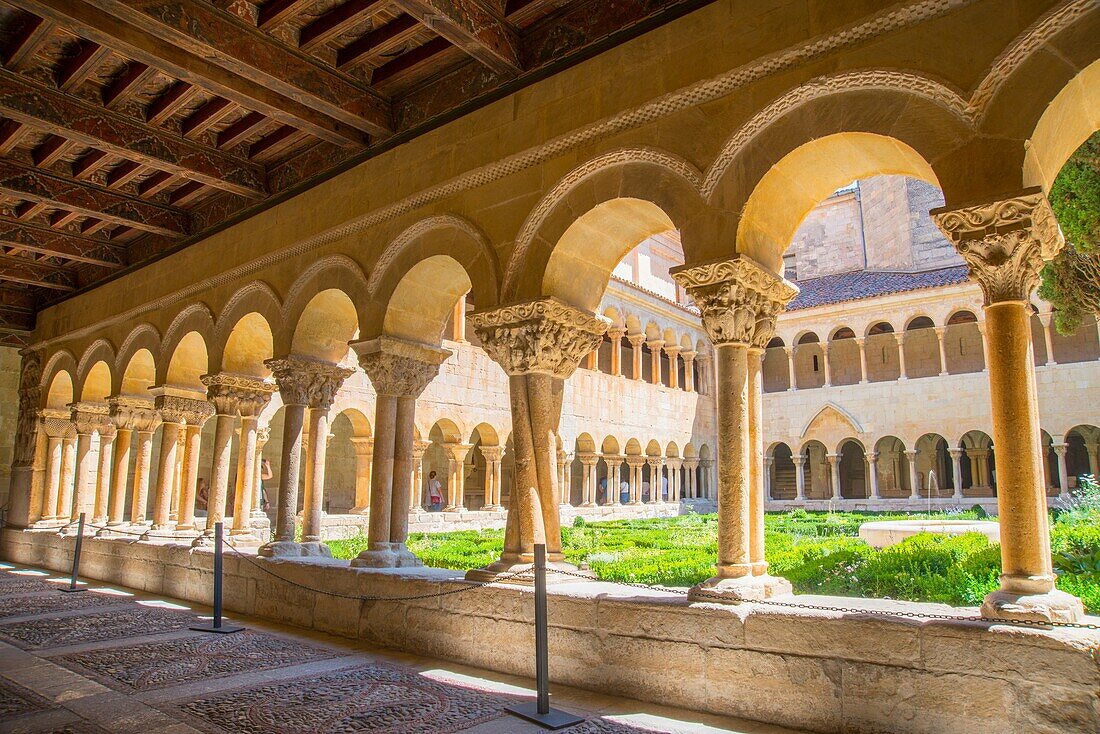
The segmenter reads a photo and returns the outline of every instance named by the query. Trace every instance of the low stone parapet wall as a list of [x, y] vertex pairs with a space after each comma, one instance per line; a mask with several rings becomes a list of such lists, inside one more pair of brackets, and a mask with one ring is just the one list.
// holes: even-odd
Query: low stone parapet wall
[[[869, 499], [815, 500], [779, 500], [769, 499], [765, 501], [765, 510], [769, 512], [785, 512], [800, 508], [808, 511], [823, 512], [886, 512], [909, 513], [942, 512], [955, 509], [969, 510], [978, 505], [989, 515], [997, 515], [997, 497], [966, 497], [961, 500], [949, 497], [931, 499], [894, 498], [873, 500]], [[1051, 505], [1057, 502], [1057, 498], [1050, 498]]]
[[[1071, 629], [1045, 630], [955, 621], [870, 617], [855, 608], [950, 613], [948, 606], [803, 596], [798, 602], [849, 607], [846, 612], [753, 605], [735, 607], [688, 602], [682, 594], [581, 582], [552, 587], [549, 601], [551, 677], [556, 682], [606, 693], [821, 732], [980, 733], [1094, 733], [1100, 729], [1100, 669], [1096, 660], [1100, 631]], [[396, 570], [351, 569], [343, 562], [312, 563], [244, 558], [228, 552], [224, 564], [226, 610], [362, 640], [375, 645], [529, 677], [534, 675], [532, 590], [498, 585], [437, 597], [466, 583], [457, 572], [436, 569]], [[82, 551], [83, 576], [203, 604], [211, 603], [212, 554], [182, 545], [87, 538]], [[0, 537], [3, 558], [59, 571], [69, 570], [74, 541], [55, 533], [7, 530]], [[374, 601], [328, 596], [310, 588], [353, 597], [429, 596], [405, 601]]]

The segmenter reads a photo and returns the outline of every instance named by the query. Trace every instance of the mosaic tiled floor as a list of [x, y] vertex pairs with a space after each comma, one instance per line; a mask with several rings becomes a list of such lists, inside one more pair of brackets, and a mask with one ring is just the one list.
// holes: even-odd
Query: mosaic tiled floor
[[109, 686], [123, 690], [148, 690], [172, 686], [191, 681], [215, 679], [237, 674], [284, 667], [335, 657], [332, 651], [260, 632], [248, 631], [227, 635], [198, 635], [131, 646], [115, 647], [78, 652], [52, 658], [56, 662], [88, 675]]
[[199, 618], [194, 614], [138, 605], [127, 605], [109, 610], [95, 609], [76, 617], [68, 617], [62, 620], [52, 617], [38, 617], [12, 622], [0, 622], [0, 640], [6, 640], [24, 649], [57, 647], [88, 642], [113, 640], [185, 629]]
[[[52, 583], [0, 568], [0, 734], [201, 734], [535, 734], [543, 729], [507, 713], [504, 707], [532, 696], [531, 682], [432, 661], [364, 650], [351, 642], [241, 619], [248, 629], [232, 635], [212, 635], [187, 629], [206, 610], [170, 608], [137, 595], [61, 594]], [[556, 687], [554, 704], [586, 719], [564, 734], [796, 734], [764, 725], [699, 724], [700, 716], [629, 701]]]

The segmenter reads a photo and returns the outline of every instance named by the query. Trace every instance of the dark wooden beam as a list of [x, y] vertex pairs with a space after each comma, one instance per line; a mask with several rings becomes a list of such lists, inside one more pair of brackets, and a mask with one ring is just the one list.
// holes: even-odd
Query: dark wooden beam
[[21, 123], [13, 120], [6, 120], [0, 128], [0, 156], [5, 156], [10, 154], [19, 144], [24, 138], [29, 131], [29, 128]]
[[306, 137], [304, 133], [289, 126], [282, 126], [249, 146], [249, 159], [260, 159], [277, 157], [290, 148], [298, 144]]
[[50, 134], [32, 153], [32, 159], [35, 165], [41, 167], [48, 167], [52, 165], [69, 152], [77, 144], [72, 141], [57, 135]]
[[200, 92], [200, 88], [186, 82], [178, 81], [152, 103], [146, 111], [146, 122], [153, 126], [158, 126], [164, 123], [193, 100], [196, 95]]
[[56, 267], [44, 266], [31, 260], [8, 255], [0, 255], [0, 281], [7, 282], [68, 292], [75, 290], [72, 274]]
[[440, 35], [502, 76], [511, 76], [523, 71], [519, 56], [519, 41], [517, 31], [494, 12], [476, 0], [395, 0], [395, 4], [407, 13], [416, 18]]
[[398, 48], [401, 44], [406, 43], [422, 30], [422, 26], [419, 21], [406, 13], [388, 23], [367, 33], [338, 51], [337, 56], [337, 67], [344, 70], [367, 58]]
[[108, 174], [105, 185], [109, 188], [116, 189], [130, 182], [145, 172], [145, 168], [141, 164], [131, 161], [125, 161], [117, 166]]
[[201, 183], [193, 181], [188, 181], [172, 192], [169, 196], [170, 203], [174, 206], [184, 206], [194, 201], [203, 191], [204, 187]]
[[50, 206], [45, 203], [37, 201], [24, 201], [15, 208], [15, 216], [21, 220], [30, 220], [47, 210]]
[[269, 30], [291, 19], [311, 4], [317, 0], [271, 0], [260, 9], [257, 24], [260, 29]]
[[9, 159], [0, 159], [0, 193], [46, 207], [60, 208], [150, 232], [171, 236], [188, 235], [190, 230], [190, 217], [185, 213], [175, 209], [121, 194], [104, 188], [58, 176], [39, 169], [23, 167]]
[[111, 82], [104, 90], [102, 94], [102, 99], [104, 106], [109, 108], [118, 106], [135, 93], [156, 75], [157, 69], [137, 61], [130, 63], [122, 74]]
[[260, 199], [266, 195], [265, 174], [262, 167], [194, 143], [165, 131], [155, 130], [127, 116], [104, 109], [74, 96], [58, 92], [12, 72], [0, 68], [0, 115], [49, 132], [57, 136], [107, 152], [127, 160], [178, 174], [244, 196]]
[[326, 13], [302, 28], [299, 37], [299, 48], [307, 51], [323, 44], [344, 33], [386, 7], [389, 0], [350, 0]]
[[77, 55], [63, 64], [57, 72], [56, 82], [58, 87], [64, 91], [72, 91], [78, 87], [91, 76], [108, 57], [111, 53], [110, 49], [97, 43], [87, 41], [83, 42]]
[[[204, 0], [90, 0], [91, 4], [114, 17], [132, 25], [148, 27], [165, 41], [188, 53], [200, 56], [240, 77], [302, 104], [371, 136], [391, 134], [391, 115], [389, 103], [366, 86], [357, 83], [308, 55], [288, 49], [277, 41], [233, 14], [217, 8]], [[242, 106], [270, 115], [267, 111], [242, 102]], [[60, 0], [30, 0], [55, 3]], [[78, 0], [66, 0], [71, 5]]]
[[111, 161], [111, 156], [103, 151], [93, 149], [79, 158], [72, 166], [72, 173], [73, 177], [79, 180], [84, 180], [90, 177]]
[[151, 175], [139, 184], [138, 189], [139, 195], [143, 197], [150, 197], [158, 193], [174, 183], [178, 179], [174, 175], [161, 171], [157, 171]]
[[220, 121], [238, 107], [228, 99], [216, 97], [205, 104], [185, 119], [181, 125], [181, 133], [186, 137], [195, 138]]
[[[355, 112], [341, 111], [339, 118], [329, 113], [333, 105], [320, 105], [298, 93], [288, 94], [283, 91], [294, 87], [283, 80], [276, 88], [250, 77], [263, 76], [255, 71], [248, 75], [241, 74], [240, 62], [229, 59], [221, 50], [204, 52], [186, 48], [189, 44], [177, 43], [178, 38], [166, 39], [168, 28], [159, 24], [152, 30], [146, 30], [147, 22], [135, 24], [109, 15], [101, 9], [81, 0], [11, 0], [14, 4], [32, 13], [42, 16], [80, 36], [113, 46], [122, 55], [160, 69], [170, 75], [253, 110], [262, 112], [284, 124], [293, 125], [329, 142], [345, 146], [361, 146], [367, 144], [368, 136], [360, 127], [370, 125], [359, 118], [356, 126], [343, 121], [346, 116], [358, 117]], [[273, 49], [275, 58], [293, 53], [257, 29], [251, 28], [255, 38], [266, 39], [263, 43], [252, 44], [251, 53], [260, 54]], [[389, 125], [389, 105], [383, 102], [374, 118]], [[373, 94], [361, 93], [360, 97], [376, 98]]]
[[53, 24], [45, 19], [33, 18], [26, 23], [12, 45], [5, 51], [4, 60], [4, 66], [14, 70], [19, 70], [26, 66], [49, 36], [53, 29]]
[[113, 226], [110, 222], [91, 218], [86, 218], [79, 226], [81, 234], [88, 235], [92, 235], [108, 229]]
[[220, 149], [231, 148], [255, 132], [257, 127], [268, 119], [260, 113], [250, 112], [218, 134], [216, 146]]
[[416, 68], [452, 48], [452, 44], [444, 38], [436, 38], [376, 68], [372, 73], [372, 84], [381, 84], [398, 80], [407, 75]]
[[59, 210], [53, 213], [50, 217], [50, 224], [52, 228], [59, 229], [63, 229], [84, 215], [76, 212], [63, 211]]

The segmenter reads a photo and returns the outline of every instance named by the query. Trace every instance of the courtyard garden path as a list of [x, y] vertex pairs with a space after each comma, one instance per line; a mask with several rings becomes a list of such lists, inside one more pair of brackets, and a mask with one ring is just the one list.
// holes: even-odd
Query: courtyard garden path
[[[232, 620], [248, 629], [232, 635], [212, 635], [188, 630], [189, 625], [209, 619], [207, 608], [90, 581], [87, 593], [64, 594], [57, 590], [68, 581], [56, 574], [0, 562], [0, 732], [91, 734], [175, 733], [313, 734], [362, 732], [376, 734], [524, 734], [543, 730], [505, 713], [504, 707], [534, 693], [532, 681], [439, 661], [370, 649], [351, 641], [238, 617]], [[774, 734], [794, 734], [792, 730], [752, 722], [734, 721], [556, 686], [553, 705], [573, 711], [587, 720], [564, 731], [570, 734], [642, 734], [646, 732]]]

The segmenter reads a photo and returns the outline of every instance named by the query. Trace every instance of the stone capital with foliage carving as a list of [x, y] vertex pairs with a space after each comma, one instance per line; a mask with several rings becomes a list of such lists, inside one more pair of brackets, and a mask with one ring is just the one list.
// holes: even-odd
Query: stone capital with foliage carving
[[327, 410], [331, 407], [337, 393], [343, 382], [355, 371], [332, 363], [296, 356], [265, 360], [265, 364], [272, 372], [283, 402], [288, 405], [305, 405], [312, 409]]
[[214, 406], [215, 412], [219, 415], [235, 415], [239, 413], [243, 416], [254, 416], [263, 410], [276, 388], [275, 384], [258, 377], [221, 372], [200, 377], [203, 385], [207, 387], [207, 398]]
[[777, 317], [798, 293], [796, 286], [743, 254], [732, 258], [691, 266], [681, 266], [670, 271], [672, 276], [690, 295], [699, 309], [704, 326], [713, 344], [739, 344], [751, 347], [765, 348], [774, 335]]
[[214, 414], [214, 406], [207, 400], [163, 393], [155, 396], [154, 404], [165, 423], [197, 425], [201, 426]]
[[985, 305], [1008, 301], [1027, 301], [1038, 285], [1044, 262], [1055, 257], [1065, 244], [1047, 197], [1036, 187], [1012, 197], [954, 209], [941, 208], [932, 212], [932, 218], [967, 263], [970, 277], [982, 287]]
[[375, 339], [354, 343], [351, 346], [358, 356], [359, 362], [371, 381], [378, 395], [393, 397], [418, 397], [437, 375], [441, 364], [452, 354], [449, 350], [387, 336], [382, 336]]
[[551, 297], [473, 313], [470, 318], [475, 332], [489, 356], [501, 366], [508, 375], [544, 374], [563, 379], [568, 378], [576, 369], [583, 358], [599, 346], [609, 325], [608, 319], [592, 315]]
[[71, 420], [76, 429], [78, 435], [90, 435], [99, 431], [110, 423], [109, 410], [107, 404], [87, 402], [79, 402], [71, 404]]
[[154, 405], [153, 401], [148, 399], [129, 396], [117, 396], [108, 399], [110, 418], [118, 430], [132, 430], [144, 433], [151, 433], [161, 424], [161, 418]]

